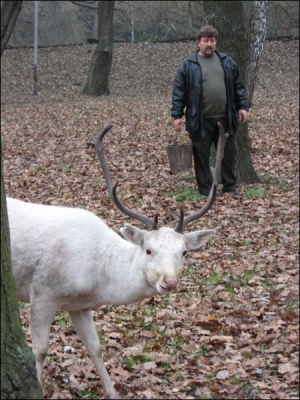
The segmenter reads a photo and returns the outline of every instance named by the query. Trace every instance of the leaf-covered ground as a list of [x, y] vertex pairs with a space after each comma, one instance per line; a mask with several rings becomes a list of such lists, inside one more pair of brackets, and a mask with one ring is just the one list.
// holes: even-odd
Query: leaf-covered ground
[[[255, 168], [263, 182], [251, 186], [238, 185], [244, 197], [237, 199], [219, 193], [214, 206], [200, 221], [190, 225], [188, 229], [215, 228], [217, 233], [204, 250], [189, 254], [178, 291], [168, 296], [149, 299], [131, 306], [103, 307], [95, 312], [95, 320], [107, 367], [123, 398], [194, 399], [198, 398], [295, 399], [299, 397], [298, 386], [298, 280], [298, 192], [299, 186], [298, 149], [298, 41], [266, 43], [258, 79], [249, 126]], [[33, 96], [32, 49], [7, 50], [2, 58], [1, 121], [3, 161], [7, 194], [27, 201], [86, 208], [100, 216], [116, 231], [129, 218], [121, 216], [109, 199], [103, 175], [93, 148], [88, 145], [108, 123], [115, 125], [104, 141], [108, 163], [114, 181], [119, 180], [119, 195], [128, 207], [151, 216], [158, 210], [161, 224], [175, 225], [182, 203], [186, 213], [196, 210], [205, 203], [193, 196], [196, 190], [193, 170], [171, 174], [165, 147], [175, 139], [170, 112], [172, 78], [177, 66], [194, 48], [194, 43], [160, 44], [141, 43], [135, 45], [115, 44], [113, 66], [110, 82], [110, 97], [90, 98], [81, 96], [95, 45], [39, 49], [39, 96]], [[64, 312], [59, 312], [51, 328], [50, 344], [44, 374], [45, 398], [104, 398], [103, 390], [94, 366]], [[26, 336], [30, 342], [28, 306], [21, 304], [21, 312]], [[74, 347], [75, 353], [64, 352], [64, 346]]]

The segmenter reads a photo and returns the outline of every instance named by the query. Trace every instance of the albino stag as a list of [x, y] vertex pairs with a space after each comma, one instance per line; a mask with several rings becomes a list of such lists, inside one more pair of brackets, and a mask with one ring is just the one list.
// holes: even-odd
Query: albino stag
[[7, 197], [11, 244], [12, 266], [19, 301], [31, 302], [31, 322], [32, 348], [35, 356], [38, 379], [42, 382], [43, 363], [48, 349], [50, 327], [58, 309], [67, 310], [77, 332], [87, 349], [95, 365], [101, 379], [105, 393], [108, 398], [119, 398], [102, 359], [99, 340], [92, 318], [92, 311], [103, 305], [117, 305], [133, 303], [158, 294], [163, 295], [176, 288], [187, 251], [199, 249], [215, 234], [215, 230], [205, 230], [183, 233], [185, 226], [201, 217], [211, 208], [215, 198], [217, 186], [220, 176], [221, 164], [227, 135], [221, 127], [215, 167], [213, 171], [214, 182], [207, 202], [201, 210], [185, 218], [181, 209], [179, 221], [175, 229], [164, 227], [158, 228], [158, 217], [151, 219], [130, 210], [121, 203], [116, 193], [117, 184], [113, 186], [103, 153], [102, 140], [112, 126], [108, 126], [100, 135], [96, 142], [96, 151], [105, 176], [109, 192], [115, 204], [124, 214], [142, 222], [149, 230], [142, 230], [126, 223], [120, 230], [122, 237], [111, 229], [95, 215], [86, 210], [29, 203]]

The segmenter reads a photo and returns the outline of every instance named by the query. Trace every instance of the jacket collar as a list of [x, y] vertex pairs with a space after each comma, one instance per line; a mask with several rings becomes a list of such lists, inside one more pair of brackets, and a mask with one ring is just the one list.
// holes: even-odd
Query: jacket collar
[[[190, 55], [187, 59], [187, 61], [193, 62], [198, 64], [198, 54], [199, 50], [196, 50], [195, 52]], [[221, 60], [222, 60], [228, 56], [224, 53], [220, 52], [217, 50], [215, 50], [215, 52]]]

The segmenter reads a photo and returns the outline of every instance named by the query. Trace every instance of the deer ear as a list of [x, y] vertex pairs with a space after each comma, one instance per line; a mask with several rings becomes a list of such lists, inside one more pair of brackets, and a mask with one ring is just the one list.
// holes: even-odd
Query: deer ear
[[132, 243], [137, 245], [141, 245], [142, 244], [144, 239], [145, 231], [133, 226], [129, 225], [130, 224], [125, 224], [123, 228], [120, 228], [120, 232], [124, 239]]
[[216, 234], [216, 230], [203, 230], [201, 231], [197, 231], [189, 233], [184, 234], [187, 250], [196, 250], [202, 247]]

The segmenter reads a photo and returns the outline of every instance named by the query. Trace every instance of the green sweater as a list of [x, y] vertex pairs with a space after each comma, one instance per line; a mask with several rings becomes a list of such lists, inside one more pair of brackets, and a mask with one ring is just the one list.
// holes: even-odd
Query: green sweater
[[201, 67], [202, 73], [202, 100], [203, 118], [226, 117], [226, 102], [227, 104], [226, 93], [225, 78], [223, 69], [219, 57], [215, 53], [209, 57], [205, 57], [199, 56], [198, 52], [198, 61]]

